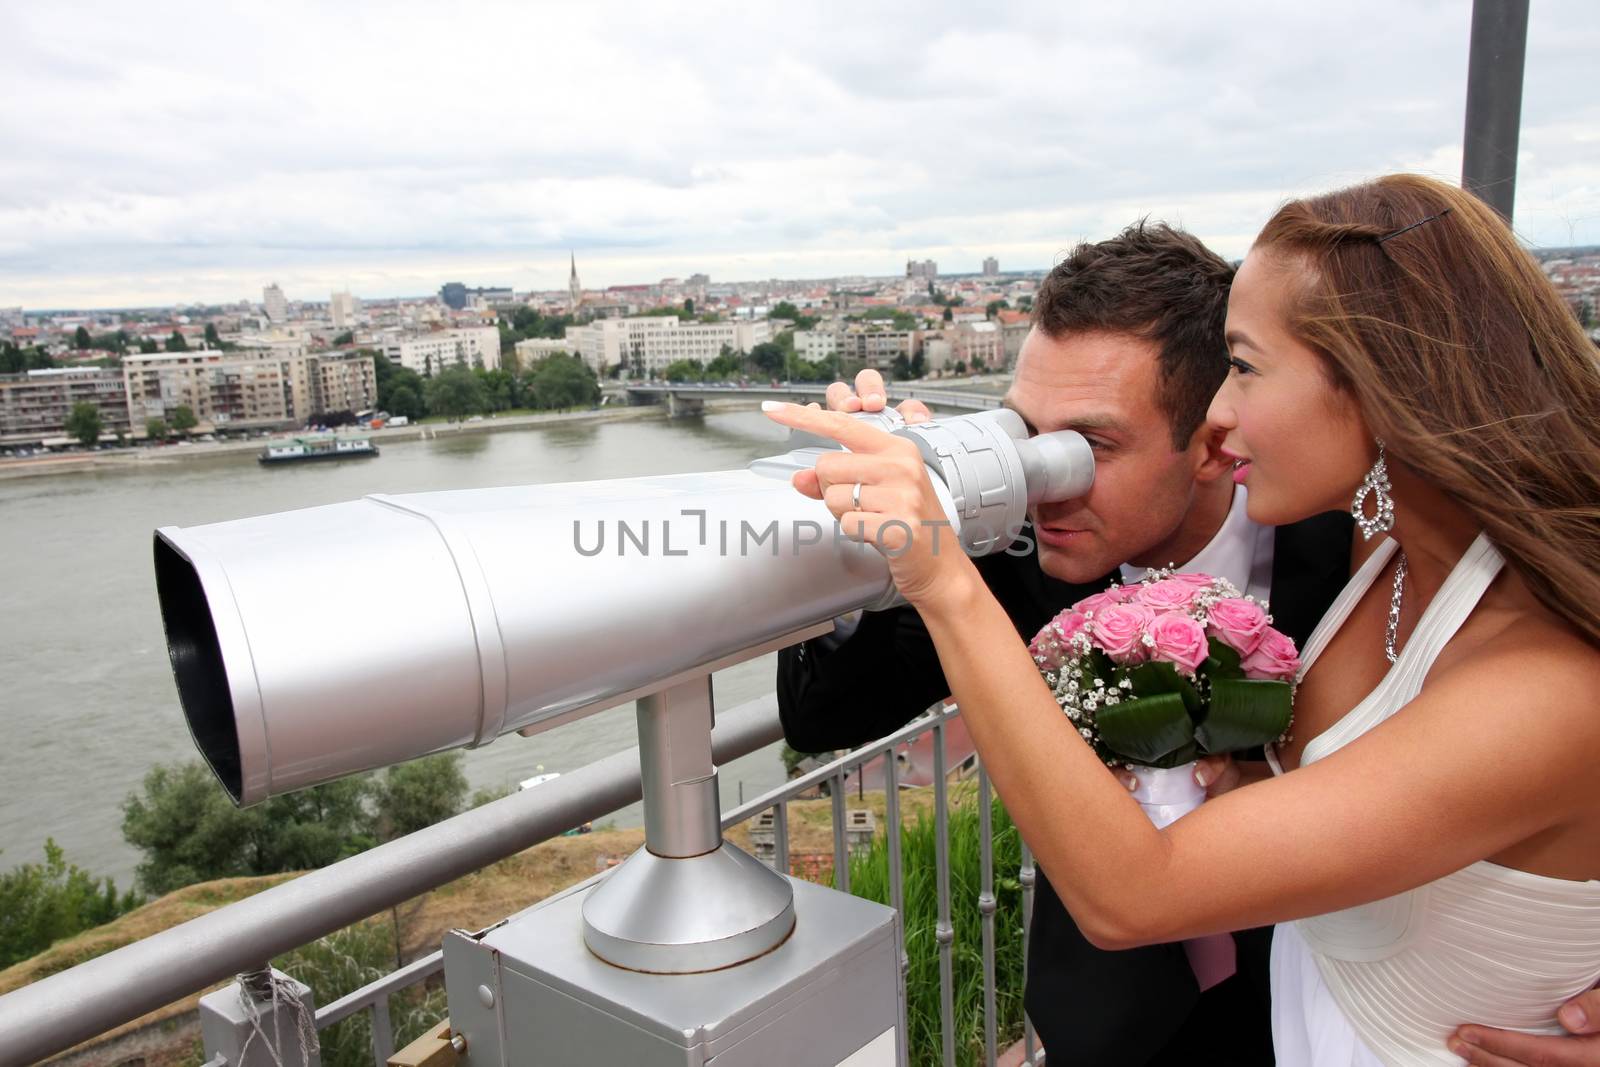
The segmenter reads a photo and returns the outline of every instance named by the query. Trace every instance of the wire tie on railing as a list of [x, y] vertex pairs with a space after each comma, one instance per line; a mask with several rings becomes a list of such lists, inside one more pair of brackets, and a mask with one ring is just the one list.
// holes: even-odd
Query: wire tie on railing
[[[283, 1007], [294, 1013], [301, 1054], [300, 1065], [311, 1063], [311, 1052], [316, 1042], [315, 1019], [305, 1005], [293, 980], [275, 975], [269, 968], [236, 975], [241, 1007], [252, 1029], [240, 1051], [240, 1063], [245, 1062], [249, 1048], [257, 1036], [261, 1037], [276, 1067], [284, 1067], [279, 1051], [279, 1022]], [[269, 1039], [262, 1026], [260, 1003], [270, 1003], [273, 1008], [273, 1036]]]

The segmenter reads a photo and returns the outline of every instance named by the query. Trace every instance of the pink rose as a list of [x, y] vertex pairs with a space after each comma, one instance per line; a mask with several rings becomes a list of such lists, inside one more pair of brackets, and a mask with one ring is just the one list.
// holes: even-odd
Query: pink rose
[[1244, 656], [1254, 651], [1265, 633], [1269, 629], [1264, 609], [1257, 603], [1241, 598], [1226, 598], [1214, 602], [1209, 609], [1208, 632]]
[[1121, 664], [1141, 663], [1148, 658], [1148, 648], [1144, 643], [1147, 628], [1154, 620], [1154, 613], [1140, 604], [1111, 605], [1097, 611], [1088, 629], [1091, 638], [1114, 661]]
[[1143, 586], [1135, 602], [1143, 604], [1159, 614], [1163, 612], [1188, 610], [1198, 591], [1191, 583], [1178, 578], [1172, 578], [1159, 581]]
[[1201, 573], [1186, 573], [1172, 576], [1168, 581], [1185, 584], [1192, 588], [1196, 596], [1211, 591], [1217, 581], [1213, 576]]
[[1093, 594], [1080, 600], [1072, 608], [1083, 613], [1096, 613], [1110, 607], [1128, 602], [1137, 595], [1137, 587], [1121, 586], [1113, 585], [1104, 592]]
[[1193, 673], [1209, 654], [1209, 648], [1204, 627], [1182, 611], [1169, 611], [1157, 616], [1149, 626], [1147, 632], [1154, 642], [1152, 653], [1154, 659], [1171, 663], [1186, 672]]
[[1292, 640], [1269, 625], [1265, 630], [1254, 650], [1240, 662], [1247, 678], [1291, 681], [1301, 665], [1297, 651]]
[[1043, 670], [1056, 670], [1072, 657], [1071, 640], [1087, 623], [1085, 616], [1075, 609], [1069, 608], [1059, 614], [1042, 628], [1029, 645], [1030, 653]]

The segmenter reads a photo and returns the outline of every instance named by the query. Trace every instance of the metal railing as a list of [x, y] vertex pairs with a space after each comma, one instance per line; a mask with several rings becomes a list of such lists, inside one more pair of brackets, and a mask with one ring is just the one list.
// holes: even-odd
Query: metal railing
[[[641, 799], [637, 748], [613, 754], [543, 785], [499, 800], [240, 901], [0, 997], [0, 1063], [25, 1063], [46, 1058], [239, 973], [261, 970], [269, 960]], [[895, 909], [902, 975], [911, 971], [905, 936], [899, 777], [895, 749], [932, 732], [939, 968], [942, 1063], [955, 1063], [954, 952], [950, 875], [946, 727], [959, 710], [938, 706], [932, 713], [723, 814], [724, 830], [771, 811], [774, 843], [773, 865], [788, 874], [792, 857], [786, 803], [828, 782], [833, 808], [833, 856], [836, 888], [850, 890], [845, 791], [849, 773], [882, 756], [890, 905]], [[443, 971], [442, 951], [435, 951], [318, 1009], [314, 1020], [319, 1031], [366, 1011], [371, 1015], [374, 1064], [383, 1067], [395, 1048], [388, 998]], [[982, 869], [977, 903], [982, 929], [984, 1064], [995, 1065], [997, 1053], [995, 930], [996, 919], [989, 781], [980, 767], [977, 775]], [[782, 738], [774, 695], [719, 712], [713, 740], [716, 761], [723, 764]], [[1021, 870], [1024, 969], [1034, 876], [1031, 857], [1023, 845]], [[1031, 1026], [1025, 1022], [1026, 1063], [1043, 1063]], [[587, 887], [603, 873], [559, 893], [558, 898]], [[903, 999], [900, 1026], [907, 1026]]]
[[[618, 387], [615, 392], [644, 395], [662, 395], [671, 394], [687, 399], [722, 397], [749, 397], [756, 400], [778, 397], [797, 397], [808, 400], [823, 401], [827, 385], [807, 383], [771, 385], [750, 385], [684, 382], [633, 383]], [[887, 399], [891, 404], [915, 397], [931, 405], [964, 410], [984, 410], [1001, 406], [1001, 399], [994, 394], [924, 386], [899, 385], [891, 383], [886, 386]]]

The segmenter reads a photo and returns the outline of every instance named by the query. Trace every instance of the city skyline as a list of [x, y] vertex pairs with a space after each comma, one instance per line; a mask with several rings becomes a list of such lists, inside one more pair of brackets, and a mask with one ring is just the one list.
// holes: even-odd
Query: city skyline
[[[0, 15], [11, 48], [0, 85], [30, 104], [0, 121], [0, 306], [82, 309], [237, 303], [275, 280], [291, 300], [325, 300], [337, 290], [368, 299], [425, 296], [445, 281], [559, 292], [574, 251], [589, 290], [704, 272], [720, 281], [896, 275], [907, 259], [938, 261], [948, 273], [977, 273], [990, 255], [1006, 270], [1046, 269], [1079, 239], [1105, 237], [1143, 214], [1182, 224], [1232, 259], [1281, 200], [1398, 168], [1458, 178], [1468, 39], [1468, 4], [1362, 0], [1331, 10], [1207, 9], [1157, 4], [1134, 11], [985, 11], [933, 3], [913, 18], [865, 9], [844, 22], [823, 11], [762, 12], [715, 5], [690, 9], [473, 5], [453, 17], [457, 35], [440, 37], [436, 8], [230, 11], [202, 7], [137, 17], [108, 4], [96, 15], [16, 6]], [[1591, 5], [1547, 0], [1531, 13], [1516, 213], [1519, 232], [1535, 246], [1600, 245], [1600, 104], [1582, 92], [1600, 33]]]

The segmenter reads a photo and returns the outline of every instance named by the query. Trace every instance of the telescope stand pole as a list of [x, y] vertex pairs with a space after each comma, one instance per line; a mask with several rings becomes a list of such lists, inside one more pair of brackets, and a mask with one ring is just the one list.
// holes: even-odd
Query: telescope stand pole
[[585, 944], [601, 959], [626, 969], [655, 973], [694, 973], [736, 965], [771, 951], [788, 937], [794, 926], [793, 889], [786, 878], [722, 839], [718, 786], [710, 739], [714, 717], [710, 672], [695, 675], [636, 701], [646, 844], [589, 893], [582, 906]]
[[687, 858], [712, 852], [721, 846], [719, 790], [712, 754], [711, 735], [713, 720], [711, 677], [704, 675], [636, 701], [646, 841], [646, 848], [658, 857]]

